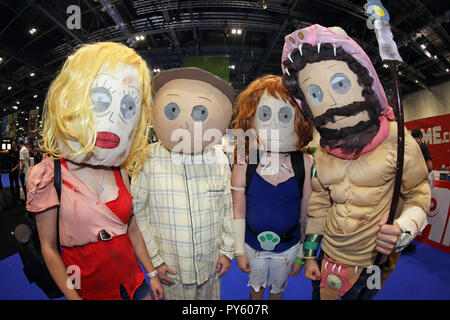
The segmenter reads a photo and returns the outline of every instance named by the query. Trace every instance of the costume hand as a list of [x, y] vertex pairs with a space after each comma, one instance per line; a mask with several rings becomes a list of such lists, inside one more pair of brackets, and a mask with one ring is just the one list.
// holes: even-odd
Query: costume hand
[[250, 266], [249, 261], [247, 256], [243, 255], [241, 256], [237, 256], [236, 259], [237, 264], [240, 270], [245, 273], [249, 273], [251, 269], [250, 270]]
[[388, 217], [386, 213], [382, 218], [378, 225], [381, 227], [377, 237], [376, 244], [376, 250], [380, 253], [386, 255], [390, 255], [394, 249], [398, 240], [399, 236], [401, 232], [399, 225], [395, 222], [391, 225], [386, 224]]
[[303, 268], [304, 265], [302, 264], [300, 264], [294, 261], [291, 272], [288, 272], [289, 277], [290, 276], [297, 277], [300, 273]]
[[164, 263], [159, 266], [156, 269], [158, 273], [158, 277], [161, 282], [162, 283], [169, 286], [175, 284], [175, 282], [166, 275], [167, 273], [168, 272], [172, 274], [177, 274], [177, 272], [171, 269]]
[[163, 293], [164, 291], [158, 277], [153, 277], [151, 278], [150, 279], [150, 286], [152, 290], [153, 296], [155, 300], [159, 300], [163, 297]]
[[307, 279], [314, 280], [319, 280], [321, 275], [321, 273], [317, 262], [316, 259], [305, 259], [305, 276]]
[[229, 258], [223, 255], [220, 255], [217, 262], [216, 272], [220, 272], [219, 273], [218, 277], [220, 278], [222, 276], [228, 271], [231, 265], [231, 262]]

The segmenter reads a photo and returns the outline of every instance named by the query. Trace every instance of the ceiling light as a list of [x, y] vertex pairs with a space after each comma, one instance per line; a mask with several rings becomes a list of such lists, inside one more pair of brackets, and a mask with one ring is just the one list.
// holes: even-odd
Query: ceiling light
[[30, 73], [30, 77], [34, 77], [35, 75], [34, 71], [33, 73]]
[[16, 106], [12, 106], [13, 109], [17, 110], [19, 108]]
[[436, 55], [435, 54], [433, 58], [436, 60], [438, 59], [438, 56]]
[[241, 29], [237, 29], [237, 33], [238, 35], [242, 34], [242, 30]]
[[30, 34], [32, 34], [36, 33], [37, 29], [36, 31], [36, 28], [32, 27], [29, 31]]
[[415, 83], [418, 83], [420, 81], [416, 80], [415, 79]]
[[229, 68], [230, 69], [234, 70], [235, 69], [235, 65], [230, 65]]
[[401, 77], [402, 73], [400, 70], [398, 73]]
[[421, 44], [421, 48], [424, 49], [426, 49], [426, 45], [425, 44]]
[[450, 71], [447, 67], [446, 70], [446, 72], [450, 72]]
[[262, 0], [262, 6], [264, 10], [267, 9], [268, 5], [267, 7], [267, 1], [266, 0]]
[[2, 59], [4, 58], [0, 57], [0, 63], [4, 60]]
[[20, 104], [20, 102], [18, 101], [16, 101], [16, 104]]
[[385, 68], [389, 68], [388, 64], [383, 64], [384, 69]]
[[236, 34], [237, 30], [236, 29], [232, 29], [232, 34]]
[[13, 88], [10, 86], [7, 88], [8, 90], [9, 91]]
[[39, 95], [34, 95], [33, 98], [37, 98], [38, 96]]

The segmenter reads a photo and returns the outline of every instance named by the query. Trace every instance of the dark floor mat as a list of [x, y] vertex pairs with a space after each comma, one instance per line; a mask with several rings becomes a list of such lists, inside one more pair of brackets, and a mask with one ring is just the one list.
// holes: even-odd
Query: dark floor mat
[[25, 206], [21, 204], [17, 204], [19, 205], [7, 207], [0, 213], [0, 261], [16, 253], [17, 251], [17, 241], [12, 233], [17, 226], [22, 223], [26, 224], [30, 224], [29, 220], [25, 216]]

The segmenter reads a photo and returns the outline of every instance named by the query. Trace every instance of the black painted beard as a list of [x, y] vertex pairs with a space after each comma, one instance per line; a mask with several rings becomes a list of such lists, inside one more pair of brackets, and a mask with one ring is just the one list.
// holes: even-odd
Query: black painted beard
[[[377, 99], [370, 98], [362, 102], [356, 102], [346, 106], [327, 110], [325, 113], [315, 118], [313, 122], [321, 137], [320, 143], [322, 147], [340, 148], [344, 154], [351, 154], [358, 155], [372, 140], [379, 131], [380, 123], [379, 116], [381, 112], [381, 107]], [[369, 116], [369, 120], [360, 122], [354, 126], [350, 127], [346, 127], [339, 129], [329, 129], [322, 126], [330, 122], [335, 122], [334, 116], [344, 116], [348, 117], [353, 116], [366, 110]]]

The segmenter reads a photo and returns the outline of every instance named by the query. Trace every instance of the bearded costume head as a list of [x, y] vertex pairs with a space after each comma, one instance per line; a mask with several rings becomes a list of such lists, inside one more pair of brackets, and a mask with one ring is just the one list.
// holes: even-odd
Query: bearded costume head
[[320, 143], [329, 153], [341, 158], [352, 159], [372, 150], [387, 137], [389, 131], [388, 120], [393, 120], [392, 108], [388, 104], [385, 94], [378, 77], [369, 58], [362, 48], [340, 28], [326, 28], [319, 25], [314, 25], [294, 32], [286, 37], [282, 57], [283, 83], [320, 134], [321, 138]]

